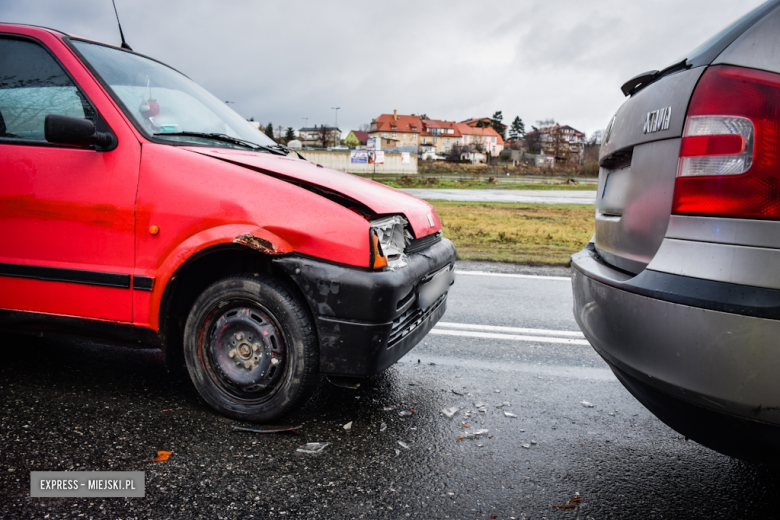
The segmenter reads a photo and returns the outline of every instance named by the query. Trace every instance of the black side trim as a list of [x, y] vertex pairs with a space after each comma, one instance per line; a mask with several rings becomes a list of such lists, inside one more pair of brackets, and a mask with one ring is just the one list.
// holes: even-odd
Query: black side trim
[[154, 283], [154, 277], [137, 276], [133, 276], [133, 289], [137, 290], [148, 291], [152, 291]]
[[27, 278], [49, 281], [55, 281], [121, 288], [130, 288], [130, 274], [125, 274], [58, 268], [16, 264], [0, 263], [0, 276]]
[[128, 324], [72, 317], [58, 316], [29, 312], [0, 310], [0, 330], [41, 336], [48, 335], [86, 337], [118, 344], [143, 348], [159, 348], [163, 345], [161, 336], [153, 330]]
[[654, 271], [647, 269], [630, 279], [622, 282], [598, 276], [595, 277], [582, 266], [582, 260], [587, 258], [618, 271], [602, 260], [591, 243], [579, 253], [572, 257], [572, 266], [587, 276], [596, 279], [600, 282], [625, 291], [664, 301], [705, 309], [767, 319], [780, 320], [780, 290], [735, 284], [689, 277]]

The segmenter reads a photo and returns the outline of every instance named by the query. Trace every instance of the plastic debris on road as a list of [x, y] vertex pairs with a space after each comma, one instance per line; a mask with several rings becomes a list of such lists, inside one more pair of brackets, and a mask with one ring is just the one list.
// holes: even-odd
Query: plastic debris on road
[[343, 425], [343, 428], [348, 431], [351, 430], [353, 422], [351, 421]]
[[480, 429], [476, 431], [475, 430], [474, 435], [483, 435], [488, 433], [490, 431], [487, 429]]
[[530, 449], [531, 445], [529, 444], [522, 444], [521, 446], [526, 449]]
[[410, 416], [411, 416], [413, 412], [405, 410], [403, 410], [399, 412], [399, 416], [405, 417]]
[[519, 417], [515, 414], [509, 411], [504, 411], [504, 415], [507, 417], [513, 418], [517, 418]]
[[531, 440], [530, 443], [532, 445], [536, 445], [537, 443], [537, 441], [535, 440]]
[[153, 462], [159, 462], [168, 460], [169, 458], [172, 454], [172, 452], [168, 451], [158, 451], [156, 456], [152, 458]]
[[407, 449], [411, 449], [410, 448], [408, 444], [402, 441], [398, 441], [398, 444], [403, 448], [409, 450]]
[[298, 430], [302, 428], [302, 424], [298, 426], [290, 427], [283, 426], [285, 427], [259, 428], [248, 428], [236, 426], [233, 426], [233, 431], [238, 431], [256, 433], [264, 434], [281, 433], [290, 432]]
[[510, 403], [505, 401], [500, 404], [494, 407], [499, 409], [505, 407], [511, 406], [511, 404]]
[[458, 407], [449, 407], [451, 408], [447, 408], [443, 409], [441, 413], [447, 417], [447, 418], [451, 418], [461, 409]]
[[314, 454], [320, 453], [330, 444], [328, 443], [311, 442], [298, 447], [296, 451], [301, 453]]
[[387, 424], [383, 422], [382, 422], [380, 426], [379, 432], [381, 433], [385, 431], [387, 428]]
[[581, 403], [583, 407], [589, 408], [593, 408], [595, 405], [587, 401], [582, 401]]

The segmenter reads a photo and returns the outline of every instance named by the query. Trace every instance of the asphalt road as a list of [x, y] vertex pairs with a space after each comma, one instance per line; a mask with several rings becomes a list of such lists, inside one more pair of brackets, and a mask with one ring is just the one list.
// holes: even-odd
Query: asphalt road
[[504, 189], [419, 189], [415, 188], [402, 190], [417, 197], [428, 200], [470, 201], [483, 202], [512, 202], [558, 204], [595, 204], [596, 191], [568, 190], [526, 190]]
[[[303, 426], [299, 433], [265, 435], [231, 431], [236, 422], [214, 414], [197, 395], [185, 375], [167, 373], [159, 352], [110, 347], [82, 341], [4, 335], [0, 347], [0, 518], [244, 519], [251, 518], [550, 518], [776, 518], [780, 474], [766, 467], [749, 465], [718, 454], [686, 440], [658, 421], [628, 394], [581, 336], [571, 315], [571, 288], [563, 270], [544, 271], [545, 277], [529, 275], [534, 270], [499, 267], [501, 276], [459, 273], [442, 323], [398, 364], [352, 391], [323, 384], [316, 398], [284, 423]], [[29, 472], [33, 470], [145, 470], [146, 498], [30, 499]], [[308, 442], [331, 443], [318, 455], [296, 453], [296, 447]], [[158, 449], [174, 452], [168, 462], [151, 462]], [[450, 407], [461, 408], [451, 419], [441, 412]], [[465, 268], [491, 271], [489, 264], [469, 265]], [[481, 428], [489, 431], [470, 439]]]

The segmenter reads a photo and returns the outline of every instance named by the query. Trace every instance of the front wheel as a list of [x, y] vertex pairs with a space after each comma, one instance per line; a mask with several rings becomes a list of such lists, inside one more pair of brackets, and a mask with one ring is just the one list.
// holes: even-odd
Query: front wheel
[[282, 281], [266, 275], [242, 275], [221, 280], [208, 287], [195, 302], [186, 323], [184, 337], [184, 355], [189, 374], [200, 395], [214, 408], [224, 415], [242, 420], [261, 422], [274, 420], [301, 404], [309, 397], [318, 379], [318, 348], [311, 315], [298, 296]]

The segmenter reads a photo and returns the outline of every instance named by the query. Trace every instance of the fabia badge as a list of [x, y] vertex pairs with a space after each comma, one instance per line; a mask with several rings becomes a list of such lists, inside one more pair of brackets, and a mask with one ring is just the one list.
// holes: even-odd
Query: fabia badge
[[665, 108], [653, 111], [647, 113], [645, 122], [643, 128], [643, 133], [647, 134], [669, 129], [672, 107], [667, 107]]

